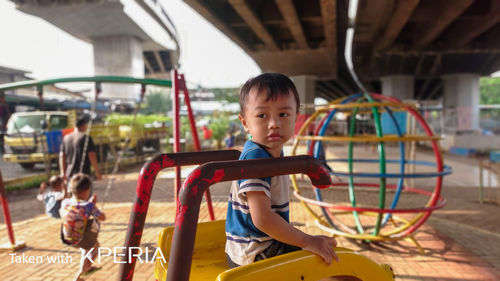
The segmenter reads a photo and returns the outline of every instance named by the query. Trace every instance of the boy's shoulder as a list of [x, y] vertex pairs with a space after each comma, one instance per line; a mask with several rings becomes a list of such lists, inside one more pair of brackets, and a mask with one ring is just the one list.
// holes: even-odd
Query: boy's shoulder
[[258, 144], [250, 140], [248, 140], [245, 144], [239, 158], [241, 160], [259, 159], [262, 158], [271, 158], [272, 156], [263, 148]]

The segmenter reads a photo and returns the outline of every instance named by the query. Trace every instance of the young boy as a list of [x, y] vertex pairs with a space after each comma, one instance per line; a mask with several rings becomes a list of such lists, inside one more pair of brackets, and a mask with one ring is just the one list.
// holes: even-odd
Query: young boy
[[[301, 249], [307, 250], [320, 256], [329, 265], [333, 258], [338, 259], [332, 248], [337, 244], [334, 238], [325, 236], [313, 236], [306, 234], [292, 226], [289, 222], [289, 193], [290, 181], [288, 175], [265, 178], [247, 179], [233, 181], [228, 206], [226, 226], [226, 255], [229, 266], [234, 267]], [[240, 160], [277, 157], [283, 157], [282, 147], [293, 136], [296, 118], [300, 103], [297, 91], [292, 81], [286, 76], [276, 73], [265, 73], [245, 82], [240, 93], [240, 102], [241, 112], [239, 118], [245, 130], [251, 139], [245, 143]]]
[[38, 200], [43, 202], [45, 206], [45, 211], [48, 216], [55, 218], [60, 218], [59, 210], [61, 206], [61, 202], [67, 195], [66, 189], [63, 186], [63, 181], [61, 177], [55, 175], [50, 177], [48, 185], [46, 182], [41, 183], [37, 197]]
[[[97, 239], [99, 231], [99, 221], [104, 221], [106, 218], [105, 214], [100, 212], [96, 206], [97, 198], [94, 194], [89, 200], [92, 184], [90, 177], [82, 173], [78, 173], [73, 176], [70, 181], [69, 186], [73, 195], [69, 198], [62, 201], [60, 213], [63, 221], [61, 229], [61, 239], [66, 244], [81, 249], [82, 253], [82, 257], [86, 255], [90, 251], [92, 251], [92, 261], [98, 252], [92, 248], [98, 248], [100, 244]], [[83, 280], [81, 276], [98, 268], [91, 267], [91, 261], [86, 258], [82, 258], [79, 270], [75, 277], [75, 281]]]

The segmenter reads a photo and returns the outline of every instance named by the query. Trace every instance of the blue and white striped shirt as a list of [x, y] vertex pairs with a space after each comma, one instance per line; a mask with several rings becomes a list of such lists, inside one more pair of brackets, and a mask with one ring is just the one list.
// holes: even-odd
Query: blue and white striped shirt
[[[272, 242], [272, 238], [265, 233], [259, 230], [253, 223], [249, 209], [246, 192], [251, 191], [262, 191], [270, 198], [272, 210], [289, 222], [289, 189], [291, 185], [288, 174], [274, 177], [247, 179], [233, 181], [229, 198], [225, 229], [227, 238], [225, 251], [234, 262], [240, 265], [244, 265], [252, 263], [257, 255], [269, 247]], [[264, 149], [254, 142], [249, 140], [245, 144], [239, 159], [244, 160], [267, 158], [273, 157]]]

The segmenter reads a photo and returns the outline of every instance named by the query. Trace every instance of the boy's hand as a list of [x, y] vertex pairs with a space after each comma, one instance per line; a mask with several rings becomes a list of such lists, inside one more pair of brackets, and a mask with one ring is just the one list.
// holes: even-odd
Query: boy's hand
[[46, 182], [42, 182], [40, 186], [40, 193], [44, 192], [47, 188], [48, 187]]
[[311, 252], [318, 255], [319, 255], [329, 266], [334, 258], [338, 263], [339, 260], [333, 248], [337, 245], [336, 240], [332, 237], [325, 236], [321, 235], [315, 236], [310, 236], [307, 246], [303, 248], [303, 249]]
[[90, 199], [89, 201], [93, 203], [95, 205], [97, 202], [97, 195], [94, 194]]

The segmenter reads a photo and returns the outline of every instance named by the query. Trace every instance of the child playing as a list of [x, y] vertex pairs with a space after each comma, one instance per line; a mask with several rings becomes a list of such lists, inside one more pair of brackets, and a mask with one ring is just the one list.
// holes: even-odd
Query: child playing
[[41, 183], [37, 196], [37, 200], [42, 201], [45, 206], [45, 210], [46, 214], [54, 218], [60, 218], [59, 209], [60, 211], [61, 203], [62, 199], [66, 198], [67, 195], [66, 190], [63, 186], [63, 182], [61, 177], [53, 175], [49, 180], [49, 184], [46, 182]]
[[[320, 256], [327, 264], [331, 263], [333, 258], [338, 259], [332, 248], [337, 244], [334, 238], [320, 235], [314, 236], [306, 234], [289, 224], [289, 193], [290, 181], [288, 175], [263, 178], [235, 180], [232, 185], [228, 206], [226, 226], [226, 234], [227, 238], [225, 250], [229, 266], [235, 267], [282, 254], [302, 249], [312, 252]], [[245, 144], [239, 159], [244, 160], [262, 158], [283, 157], [282, 147], [293, 136], [296, 118], [300, 102], [297, 91], [292, 81], [286, 76], [276, 73], [265, 73], [245, 82], [240, 93], [240, 104], [241, 112], [239, 118], [250, 138]]]
[[[92, 251], [92, 261], [98, 252], [92, 248], [98, 248], [100, 245], [97, 239], [99, 231], [99, 221], [105, 221], [105, 214], [100, 212], [96, 206], [97, 198], [94, 194], [89, 200], [92, 184], [90, 177], [82, 173], [78, 173], [73, 176], [70, 181], [69, 186], [73, 195], [70, 198], [63, 200], [60, 211], [63, 222], [61, 229], [61, 239], [66, 244], [81, 249], [82, 253], [82, 257], [86, 255], [89, 251]], [[85, 258], [81, 258], [80, 268], [76, 275], [74, 280], [83, 280], [81, 276], [98, 268], [91, 267], [91, 261]]]

